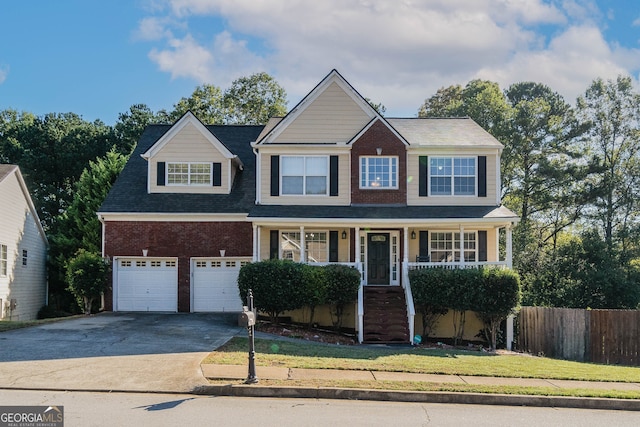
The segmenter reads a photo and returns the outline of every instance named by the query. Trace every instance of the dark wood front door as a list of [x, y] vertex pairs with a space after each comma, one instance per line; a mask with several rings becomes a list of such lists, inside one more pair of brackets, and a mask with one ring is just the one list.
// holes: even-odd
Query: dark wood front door
[[390, 250], [389, 233], [369, 233], [367, 239], [367, 284], [372, 285], [390, 285]]

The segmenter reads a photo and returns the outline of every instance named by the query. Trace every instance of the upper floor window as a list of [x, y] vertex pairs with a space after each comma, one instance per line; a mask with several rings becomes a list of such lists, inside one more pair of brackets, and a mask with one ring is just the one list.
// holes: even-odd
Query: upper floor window
[[447, 196], [451, 195], [462, 196], [474, 196], [476, 193], [476, 157], [429, 157], [429, 182], [430, 194], [436, 196]]
[[167, 185], [211, 185], [212, 183], [211, 163], [167, 163]]
[[8, 249], [7, 245], [1, 244], [0, 245], [0, 277], [7, 277], [8, 261]]
[[386, 157], [377, 156], [373, 157], [360, 157], [360, 188], [367, 189], [394, 189], [398, 188], [397, 180], [398, 182], [397, 157]]
[[283, 195], [327, 195], [329, 162], [327, 156], [282, 156], [281, 161], [281, 186]]

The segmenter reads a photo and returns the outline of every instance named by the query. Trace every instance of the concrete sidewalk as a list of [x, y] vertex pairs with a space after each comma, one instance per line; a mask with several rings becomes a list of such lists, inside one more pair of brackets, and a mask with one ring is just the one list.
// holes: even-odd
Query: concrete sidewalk
[[[193, 391], [200, 394], [263, 397], [298, 397], [398, 401], [444, 403], [466, 403], [504, 405], [584, 408], [595, 409], [614, 409], [640, 411], [640, 399], [582, 398], [554, 396], [509, 395], [454, 392], [421, 392], [365, 389], [342, 389], [327, 387], [312, 387], [264, 386], [259, 384], [246, 385], [241, 382], [247, 378], [248, 370], [247, 365], [227, 365], [201, 364], [202, 374], [208, 380], [228, 380], [230, 384], [199, 386]], [[375, 371], [353, 371], [257, 366], [256, 375], [259, 380], [313, 380], [317, 379], [334, 380], [406, 382], [425, 382], [443, 384], [458, 384], [533, 387], [541, 387], [559, 389], [575, 389], [629, 391], [640, 391], [640, 383], [627, 383], [576, 381], [543, 379], [505, 378], [389, 372]]]

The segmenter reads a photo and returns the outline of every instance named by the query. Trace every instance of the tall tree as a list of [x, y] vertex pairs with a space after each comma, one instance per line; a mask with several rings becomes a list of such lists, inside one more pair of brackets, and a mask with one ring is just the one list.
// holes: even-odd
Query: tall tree
[[242, 77], [234, 80], [229, 88], [224, 93], [223, 101], [225, 109], [225, 123], [232, 124], [266, 124], [271, 117], [282, 116], [286, 114], [286, 92], [273, 77], [263, 71], [247, 77]]
[[598, 167], [598, 173], [594, 175], [593, 182], [595, 198], [593, 208], [590, 212], [592, 218], [602, 225], [601, 231], [609, 251], [613, 250], [617, 238], [622, 239], [625, 244], [631, 230], [637, 227], [640, 216], [637, 201], [640, 196], [639, 180], [640, 172], [639, 161], [640, 139], [640, 95], [634, 91], [631, 77], [620, 76], [615, 80], [595, 79], [582, 97], [578, 97], [578, 111], [580, 119], [590, 126], [586, 141], [592, 156], [592, 162]]
[[220, 88], [210, 84], [205, 84], [197, 86], [191, 96], [182, 98], [173, 106], [174, 110], [169, 113], [161, 110], [158, 114], [158, 120], [169, 123], [173, 123], [188, 111], [191, 111], [201, 121], [206, 124], [221, 124], [225, 122], [225, 112], [222, 92]]
[[167, 122], [165, 117], [161, 117], [153, 112], [146, 104], [133, 104], [127, 112], [119, 114], [118, 119], [114, 127], [115, 134], [124, 150], [123, 154], [129, 154], [135, 146], [145, 128], [150, 124], [155, 123]]

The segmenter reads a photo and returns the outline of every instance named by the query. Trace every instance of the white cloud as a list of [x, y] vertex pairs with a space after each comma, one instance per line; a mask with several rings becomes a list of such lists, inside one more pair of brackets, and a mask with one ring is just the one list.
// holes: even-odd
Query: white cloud
[[630, 69], [639, 70], [638, 52], [622, 49], [606, 42], [596, 24], [602, 15], [592, 0], [547, 1], [543, 0], [387, 0], [325, 0], [312, 2], [305, 0], [167, 0], [164, 18], [189, 23], [194, 16], [201, 20], [211, 15], [222, 19], [224, 27], [210, 28], [209, 41], [192, 29], [171, 27], [180, 37], [165, 34], [169, 25], [164, 21], [141, 22], [140, 33], [164, 37], [168, 46], [156, 47], [149, 55], [162, 70], [170, 72], [173, 78], [186, 77], [224, 87], [233, 78], [259, 71], [269, 71], [285, 87], [293, 104], [307, 92], [332, 68], [336, 68], [365, 96], [384, 104], [391, 115], [415, 115], [420, 104], [440, 87], [458, 83], [465, 84], [472, 78], [483, 78], [498, 81], [503, 88], [516, 81], [533, 80], [545, 83], [572, 102], [595, 77], [611, 77]]
[[1, 84], [5, 81], [8, 76], [9, 72], [9, 67], [7, 66], [0, 66], [0, 84]]
[[138, 27], [134, 32], [133, 36], [135, 40], [150, 41], [160, 40], [164, 38], [171, 37], [171, 32], [168, 28], [168, 19], [166, 19], [155, 17], [148, 17], [141, 20]]

